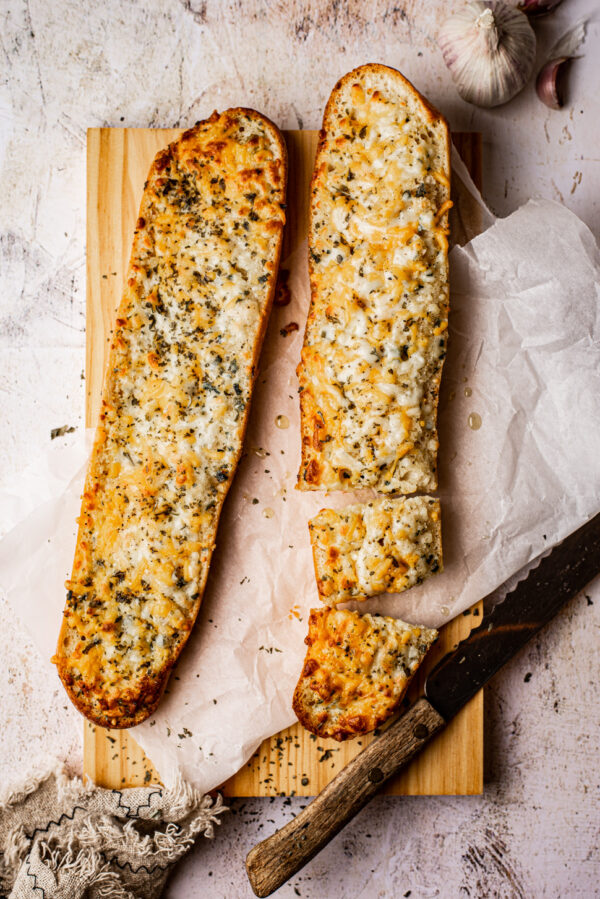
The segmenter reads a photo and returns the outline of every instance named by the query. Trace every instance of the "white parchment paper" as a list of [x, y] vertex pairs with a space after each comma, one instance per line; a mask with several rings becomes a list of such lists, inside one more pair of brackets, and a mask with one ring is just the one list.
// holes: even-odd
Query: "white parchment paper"
[[[506, 219], [496, 221], [481, 203], [481, 219], [488, 229], [465, 246], [452, 249], [450, 347], [444, 371], [440, 409], [440, 474], [445, 572], [401, 596], [373, 599], [361, 605], [364, 611], [376, 609], [429, 625], [440, 625], [496, 588], [512, 573], [579, 526], [600, 507], [600, 253], [587, 227], [563, 206], [547, 201], [532, 201]], [[244, 456], [224, 510], [207, 590], [197, 624], [156, 714], [133, 733], [168, 784], [178, 771], [202, 790], [216, 787], [240, 768], [264, 738], [293, 723], [291, 697], [302, 663], [309, 608], [318, 604], [307, 526], [308, 518], [325, 505], [345, 506], [353, 495], [304, 494], [294, 490], [300, 451], [296, 370], [309, 299], [304, 247], [283, 264], [290, 271], [291, 305], [274, 309], [263, 353]], [[63, 582], [70, 572], [86, 449], [82, 438], [67, 450], [56, 448], [7, 495], [0, 497], [6, 521], [22, 519], [0, 544], [0, 581], [9, 600], [48, 660], [54, 651], [64, 600]], [[279, 331], [292, 321], [300, 328], [284, 338]], [[482, 425], [477, 429], [468, 426], [474, 415]], [[465, 170], [455, 162], [455, 175]]]

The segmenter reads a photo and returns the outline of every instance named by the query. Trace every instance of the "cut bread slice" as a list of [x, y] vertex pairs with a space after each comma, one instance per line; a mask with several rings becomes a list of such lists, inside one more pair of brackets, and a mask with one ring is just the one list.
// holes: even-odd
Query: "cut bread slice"
[[309, 238], [310, 306], [298, 375], [300, 389], [302, 453], [298, 484], [300, 490], [373, 488], [382, 493], [406, 493], [435, 490], [438, 440], [436, 426], [439, 385], [446, 350], [448, 313], [448, 212], [450, 205], [450, 140], [447, 122], [397, 70], [371, 63], [349, 73], [337, 83], [326, 106], [312, 181]]
[[399, 593], [420, 583], [443, 568], [439, 500], [428, 496], [404, 498], [379, 498], [366, 503], [350, 505], [341, 510], [323, 509], [309, 523], [318, 591], [322, 602], [332, 605], [354, 599], [360, 600], [382, 593]]
[[361, 616], [354, 611], [324, 608], [311, 610], [308, 635], [305, 640], [308, 648], [301, 675], [293, 696], [293, 708], [299, 720], [306, 729], [321, 737], [331, 737], [339, 741], [372, 731], [384, 722], [397, 710], [409, 683], [438, 634], [435, 629], [411, 625], [398, 619], [367, 614]]

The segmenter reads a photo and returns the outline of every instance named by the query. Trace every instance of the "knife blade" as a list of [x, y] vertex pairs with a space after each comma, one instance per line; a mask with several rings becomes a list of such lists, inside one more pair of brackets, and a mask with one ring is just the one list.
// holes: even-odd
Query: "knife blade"
[[370, 800], [388, 780], [412, 760], [424, 747], [493, 676], [515, 654], [556, 615], [563, 605], [579, 593], [600, 571], [600, 517], [600, 513], [558, 545], [497, 605], [484, 615], [480, 624], [432, 669], [425, 683], [425, 697], [418, 700], [384, 732], [345, 766], [318, 796], [289, 823], [250, 850], [245, 867], [253, 890], [258, 897], [269, 896], [314, 857]]
[[562, 606], [585, 587], [600, 570], [600, 514], [556, 546], [505, 598], [483, 617], [481, 625], [472, 630], [453, 652], [447, 654], [428, 675], [425, 686], [425, 696], [447, 722], [489, 681], [491, 677], [555, 616]]

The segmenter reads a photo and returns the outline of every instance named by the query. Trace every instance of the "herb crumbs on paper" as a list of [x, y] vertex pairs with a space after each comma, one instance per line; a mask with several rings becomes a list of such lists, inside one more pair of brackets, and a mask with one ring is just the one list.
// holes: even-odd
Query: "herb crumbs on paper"
[[63, 426], [51, 429], [50, 436], [52, 441], [53, 440], [66, 434], [75, 432], [76, 429], [75, 426], [63, 425]]

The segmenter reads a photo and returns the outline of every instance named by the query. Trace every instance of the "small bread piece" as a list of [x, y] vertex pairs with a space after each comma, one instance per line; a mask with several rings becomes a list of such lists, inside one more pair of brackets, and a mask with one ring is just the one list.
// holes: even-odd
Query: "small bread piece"
[[406, 498], [381, 498], [362, 504], [350, 505], [341, 510], [323, 509], [309, 523], [317, 585], [321, 600], [330, 605], [354, 599], [363, 599], [382, 593], [398, 593], [416, 585], [443, 569], [440, 512], [440, 500], [427, 496]]
[[305, 729], [321, 737], [332, 737], [339, 741], [372, 731], [390, 717], [398, 707], [411, 679], [439, 633], [434, 629], [410, 625], [398, 619], [335, 609], [311, 609], [308, 635], [305, 639], [308, 649], [301, 675], [294, 693], [293, 709]]
[[442, 364], [446, 351], [448, 312], [448, 211], [450, 207], [450, 137], [447, 123], [397, 70], [371, 63], [349, 73], [335, 86], [325, 110], [312, 183], [309, 237], [310, 307], [298, 375], [300, 384], [302, 454], [298, 485], [299, 490], [373, 488], [382, 493], [409, 493], [436, 489], [437, 445], [436, 417]]
[[122, 301], [119, 307], [103, 390], [102, 410], [83, 495], [75, 556], [55, 661], [68, 694], [78, 709], [96, 725], [131, 728], [153, 713], [196, 618], [204, 591], [221, 509], [239, 460], [261, 345], [274, 293], [282, 239], [287, 168], [285, 144], [278, 129], [257, 111], [233, 108], [198, 124], [156, 156], [145, 184]]

